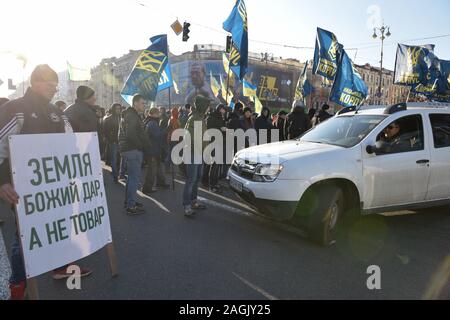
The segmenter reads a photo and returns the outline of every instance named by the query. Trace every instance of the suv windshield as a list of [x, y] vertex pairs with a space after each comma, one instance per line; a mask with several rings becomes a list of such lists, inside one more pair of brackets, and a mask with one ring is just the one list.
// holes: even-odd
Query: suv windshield
[[301, 137], [299, 141], [304, 141], [317, 143], [321, 143], [340, 146], [348, 148], [354, 146], [364, 139], [386, 116], [380, 115], [351, 115], [336, 117], [330, 119], [311, 130]]

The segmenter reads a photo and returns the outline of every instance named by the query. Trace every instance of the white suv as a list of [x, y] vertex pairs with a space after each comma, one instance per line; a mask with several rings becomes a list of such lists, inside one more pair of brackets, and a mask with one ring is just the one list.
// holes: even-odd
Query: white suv
[[340, 223], [354, 216], [408, 209], [418, 209], [450, 204], [450, 104], [436, 103], [409, 103], [386, 107], [346, 108], [330, 119], [306, 133], [299, 139], [252, 147], [238, 152], [228, 173], [231, 188], [244, 200], [263, 214], [277, 220], [289, 220], [294, 218], [306, 224], [312, 238], [325, 246], [334, 242], [336, 230]]

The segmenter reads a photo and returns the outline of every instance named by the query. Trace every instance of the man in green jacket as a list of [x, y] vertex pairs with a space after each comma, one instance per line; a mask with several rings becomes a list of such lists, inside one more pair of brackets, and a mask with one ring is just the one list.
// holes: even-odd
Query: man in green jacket
[[[197, 96], [195, 99], [195, 104], [186, 124], [185, 129], [190, 135], [190, 157], [189, 161], [185, 161], [186, 167], [186, 182], [183, 197], [183, 203], [185, 216], [190, 217], [195, 213], [195, 210], [203, 210], [207, 208], [198, 201], [197, 197], [199, 184], [201, 181], [203, 169], [203, 151], [205, 147], [205, 143], [203, 141], [203, 137], [206, 130], [205, 114], [209, 107], [211, 100], [202, 96]], [[195, 128], [198, 131], [196, 136]], [[196, 142], [196, 140], [202, 139]]]

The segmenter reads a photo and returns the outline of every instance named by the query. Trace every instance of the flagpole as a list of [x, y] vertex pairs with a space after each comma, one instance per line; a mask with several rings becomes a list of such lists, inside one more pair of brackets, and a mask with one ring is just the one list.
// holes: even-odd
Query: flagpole
[[229, 86], [230, 78], [231, 66], [231, 62], [230, 59], [228, 64], [229, 66], [227, 76], [227, 80], [226, 97], [226, 102], [228, 108], [228, 98]]
[[[174, 171], [174, 167], [170, 154], [170, 164], [171, 168], [172, 184], [172, 190], [175, 191], [175, 182]], [[173, 109], [172, 108], [171, 97], [171, 87], [169, 87], [168, 90], [169, 106], [169, 110]], [[168, 148], [168, 152], [171, 152], [170, 147], [171, 138], [170, 140], [169, 138]]]

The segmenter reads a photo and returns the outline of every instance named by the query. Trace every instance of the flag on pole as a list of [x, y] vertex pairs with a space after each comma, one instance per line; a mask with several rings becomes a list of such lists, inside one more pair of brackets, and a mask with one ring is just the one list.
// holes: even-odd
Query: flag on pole
[[397, 51], [394, 75], [394, 83], [397, 84], [411, 86], [413, 87], [420, 84], [425, 85], [427, 84], [427, 75], [429, 71], [429, 65], [426, 60], [428, 56], [434, 52], [434, 45], [410, 46], [399, 43]]
[[174, 86], [173, 81], [171, 70], [170, 63], [168, 62], [165, 69], [164, 70], [161, 74], [160, 81], [159, 79], [158, 87], [157, 91], [159, 92]]
[[307, 79], [307, 74], [308, 62], [306, 62], [303, 70], [299, 77], [295, 93], [295, 95], [294, 99], [297, 100], [301, 101], [305, 103], [306, 97], [312, 93], [313, 92], [313, 88], [309, 81]]
[[91, 79], [91, 73], [90, 69], [86, 69], [75, 67], [72, 64], [67, 61], [67, 68], [69, 76], [69, 80], [72, 81], [90, 81]]
[[257, 96], [255, 96], [257, 95], [253, 96], [253, 101], [255, 105], [255, 112], [259, 114], [261, 114], [263, 107], [262, 103], [261, 102]]
[[315, 48], [313, 68], [313, 73], [320, 75], [332, 81], [334, 80], [337, 72], [338, 66], [339, 56], [342, 50], [343, 50], [343, 46], [339, 43], [336, 36], [332, 33], [326, 30], [317, 27], [317, 34]]
[[70, 63], [67, 60], [67, 68], [69, 76], [69, 80], [72, 81], [90, 81], [91, 79], [91, 72], [89, 68], [83, 68], [75, 67]]
[[237, 0], [235, 5], [231, 13], [227, 19], [223, 24], [223, 29], [232, 34], [232, 44], [230, 56], [231, 69], [241, 81], [243, 80], [248, 68], [248, 22], [246, 6], [243, 0]]
[[[232, 90], [231, 91], [229, 87], [228, 90], [228, 94], [227, 93], [227, 87], [224, 81], [223, 80], [222, 75], [220, 75], [221, 91], [221, 92], [223, 99], [225, 99], [227, 104], [229, 104], [233, 97], [234, 96]], [[227, 97], [227, 95], [228, 96], [228, 100]]]
[[344, 50], [343, 49], [340, 59], [338, 69], [332, 89], [331, 88], [330, 100], [344, 107], [359, 106], [363, 103], [368, 94], [368, 89], [365, 83], [355, 67], [353, 63]]
[[212, 70], [210, 73], [210, 81], [211, 89], [215, 97], [218, 97], [221, 89], [219, 84], [216, 79], [212, 74]]
[[230, 63], [228, 57], [226, 53], [223, 53], [222, 56], [223, 64], [225, 72], [227, 75], [227, 81], [229, 81], [228, 85], [232, 87], [234, 87], [235, 83], [234, 74], [232, 70], [230, 68]]
[[159, 35], [149, 39], [152, 43], [147, 49], [142, 51], [135, 65], [122, 90], [121, 94], [124, 100], [131, 105], [132, 97], [136, 94], [141, 94], [146, 99], [150, 101], [155, 101], [162, 72], [164, 71], [168, 63], [168, 54], [167, 35]]
[[179, 95], [180, 93], [178, 86], [175, 80], [173, 80], [173, 85], [175, 93], [175, 94]]
[[243, 80], [243, 95], [246, 97], [253, 97], [257, 95], [257, 86], [256, 86], [245, 80]]

